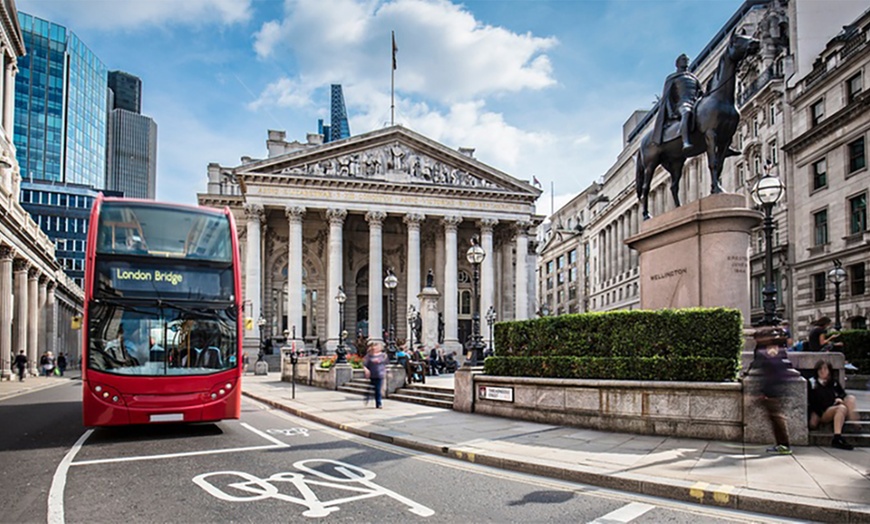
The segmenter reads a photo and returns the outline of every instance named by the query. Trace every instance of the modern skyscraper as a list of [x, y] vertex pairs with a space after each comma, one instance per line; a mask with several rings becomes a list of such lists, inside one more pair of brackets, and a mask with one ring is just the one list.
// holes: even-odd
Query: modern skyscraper
[[323, 135], [323, 142], [326, 143], [351, 137], [348, 121], [346, 108], [341, 84], [332, 84], [330, 91], [330, 124], [326, 125], [322, 119], [318, 119], [318, 133]]
[[19, 59], [15, 87], [14, 141], [22, 178], [20, 198], [22, 205], [57, 246], [56, 255], [70, 277], [82, 285], [84, 260], [84, 235], [87, 231], [89, 202], [96, 192], [105, 188], [106, 175], [107, 83], [108, 70], [100, 59], [72, 32], [63, 26], [20, 12], [18, 16], [27, 54]]
[[84, 185], [102, 189], [105, 182], [105, 160], [107, 68], [75, 34], [60, 25], [19, 12], [19, 20], [28, 54], [18, 61], [19, 73], [16, 78], [14, 139], [23, 180], [46, 181]]
[[112, 107], [116, 109], [123, 109], [135, 113], [141, 113], [141, 94], [142, 84], [139, 78], [131, 74], [120, 71], [110, 71], [108, 75], [108, 85], [112, 92], [114, 97]]
[[123, 192], [126, 197], [152, 199], [156, 198], [156, 169], [157, 125], [151, 118], [140, 114], [141, 102], [141, 80], [133, 75], [118, 71], [111, 71], [109, 75], [110, 96], [107, 153], [106, 189]]

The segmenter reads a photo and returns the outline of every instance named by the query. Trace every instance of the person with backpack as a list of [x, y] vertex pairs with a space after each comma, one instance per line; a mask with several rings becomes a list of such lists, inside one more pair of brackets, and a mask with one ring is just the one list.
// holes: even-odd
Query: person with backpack
[[13, 366], [17, 368], [20, 383], [24, 381], [26, 367], [28, 362], [26, 355], [24, 350], [21, 350], [19, 354], [14, 358]]

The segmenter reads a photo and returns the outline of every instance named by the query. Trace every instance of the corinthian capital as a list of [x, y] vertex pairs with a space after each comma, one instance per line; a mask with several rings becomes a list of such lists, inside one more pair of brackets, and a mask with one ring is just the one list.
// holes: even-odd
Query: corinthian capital
[[326, 216], [331, 226], [342, 226], [347, 214], [347, 210], [338, 208], [331, 208], [326, 210]]
[[487, 233], [491, 234], [494, 227], [498, 224], [498, 220], [494, 218], [484, 218], [478, 221], [478, 225], [482, 233], [487, 234]]
[[40, 274], [39, 270], [36, 267], [32, 266], [28, 269], [28, 280], [36, 280], [38, 279]]
[[263, 222], [265, 218], [265, 210], [263, 205], [259, 204], [245, 204], [244, 209], [246, 215], [247, 221], [256, 221]]
[[460, 216], [451, 215], [453, 216], [446, 216], [441, 219], [443, 226], [444, 224], [445, 231], [456, 231], [458, 225], [462, 222], [463, 218]]
[[515, 223], [515, 227], [516, 235], [522, 235], [524, 236], [528, 234], [528, 230], [531, 226], [531, 221], [525, 220], [520, 220]]
[[285, 214], [288, 219], [290, 223], [301, 224], [303, 220], [304, 216], [306, 212], [306, 208], [301, 206], [285, 206]]
[[425, 214], [419, 213], [409, 213], [404, 216], [403, 220], [406, 225], [410, 228], [419, 228], [422, 223], [426, 218]]
[[14, 255], [14, 249], [10, 246], [4, 245], [0, 245], [0, 260], [9, 260], [13, 259]]
[[371, 226], [377, 227], [381, 227], [386, 217], [386, 213], [382, 211], [370, 211], [365, 214], [365, 219], [369, 224]]
[[30, 263], [24, 259], [19, 258], [13, 260], [13, 271], [16, 272], [26, 271], [30, 268]]

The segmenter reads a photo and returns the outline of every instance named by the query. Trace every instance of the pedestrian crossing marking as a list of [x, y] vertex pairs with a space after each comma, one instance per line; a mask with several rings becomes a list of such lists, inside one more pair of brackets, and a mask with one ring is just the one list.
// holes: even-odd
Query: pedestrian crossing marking
[[654, 505], [636, 502], [632, 502], [618, 509], [600, 517], [588, 524], [623, 524], [631, 522], [649, 511], [655, 507]]

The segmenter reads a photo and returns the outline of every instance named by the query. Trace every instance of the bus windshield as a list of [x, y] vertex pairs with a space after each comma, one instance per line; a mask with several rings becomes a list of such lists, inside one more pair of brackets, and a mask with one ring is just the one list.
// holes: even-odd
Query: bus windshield
[[88, 369], [122, 375], [158, 376], [199, 375], [211, 374], [237, 367], [236, 319], [232, 307], [221, 309], [189, 309], [179, 306], [144, 307], [91, 302], [88, 322], [89, 344], [87, 365]]
[[230, 225], [226, 216], [216, 212], [207, 212], [176, 207], [134, 203], [106, 201], [102, 205], [99, 216], [96, 252], [103, 255], [132, 255], [232, 262]]

